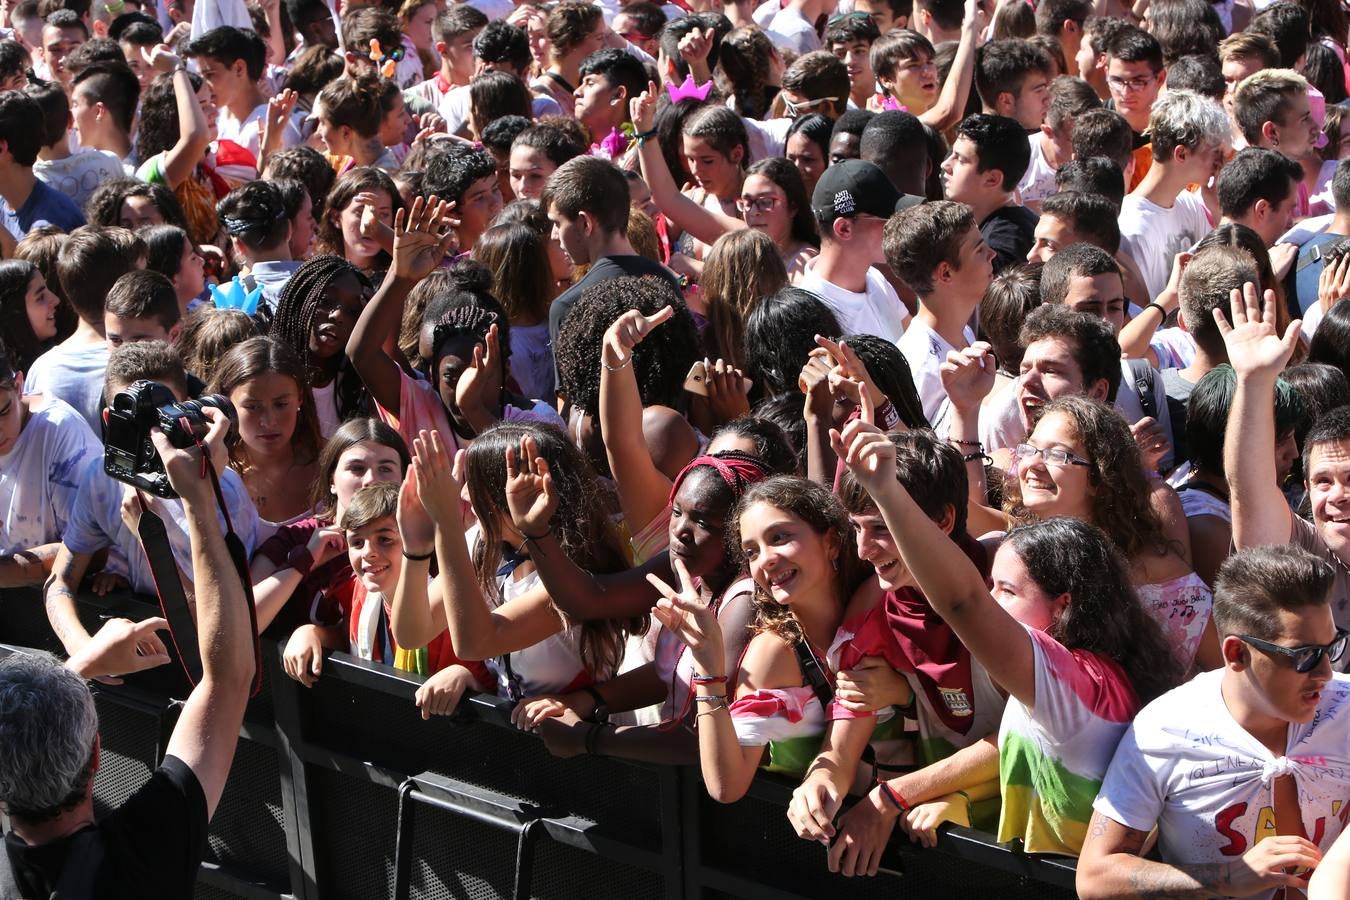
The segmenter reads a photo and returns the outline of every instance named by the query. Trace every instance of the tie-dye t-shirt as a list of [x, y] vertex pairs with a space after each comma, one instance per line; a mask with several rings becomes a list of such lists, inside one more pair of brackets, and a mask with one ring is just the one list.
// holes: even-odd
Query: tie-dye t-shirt
[[1272, 788], [1276, 777], [1289, 774], [1295, 778], [1304, 833], [1325, 852], [1343, 830], [1350, 797], [1350, 676], [1337, 674], [1322, 690], [1315, 715], [1308, 724], [1289, 724], [1284, 755], [1277, 757], [1232, 718], [1221, 693], [1224, 669], [1203, 673], [1151, 702], [1140, 712], [1120, 742], [1094, 805], [1097, 812], [1139, 832], [1158, 827], [1162, 861], [1179, 866], [1234, 861], [1261, 839], [1276, 835]]
[[[59, 399], [49, 399], [43, 407], [32, 413], [12, 447], [0, 459], [0, 552], [7, 554], [60, 541], [78, 490], [81, 476], [89, 459], [102, 455], [102, 446], [83, 418], [75, 409]], [[22, 402], [16, 395], [9, 402]]]
[[1067, 649], [1047, 634], [1027, 628], [1033, 643], [1035, 672], [1035, 707], [1031, 710], [1015, 698], [1008, 699], [999, 734], [1000, 782], [1003, 803], [998, 836], [999, 841], [1021, 840], [1025, 852], [1079, 855], [1094, 802], [1115, 749], [1139, 705], [1135, 694], [1120, 666], [1102, 656], [1085, 651]]

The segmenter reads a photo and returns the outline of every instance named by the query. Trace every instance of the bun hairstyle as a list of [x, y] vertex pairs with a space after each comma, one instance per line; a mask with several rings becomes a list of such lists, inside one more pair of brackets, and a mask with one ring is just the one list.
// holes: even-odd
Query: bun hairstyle
[[370, 73], [361, 73], [354, 76], [336, 79], [325, 86], [319, 93], [318, 97], [322, 116], [334, 127], [350, 126], [361, 138], [372, 138], [378, 134], [384, 113], [383, 96], [384, 90], [378, 77]]

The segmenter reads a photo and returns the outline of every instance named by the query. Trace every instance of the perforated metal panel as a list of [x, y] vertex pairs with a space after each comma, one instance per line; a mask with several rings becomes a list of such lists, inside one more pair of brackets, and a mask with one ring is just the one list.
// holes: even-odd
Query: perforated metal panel
[[155, 746], [159, 723], [156, 717], [114, 702], [103, 694], [96, 694], [95, 701], [99, 714], [100, 764], [95, 778], [94, 795], [96, 816], [100, 816], [122, 804], [149, 779], [154, 767]]
[[211, 823], [208, 839], [210, 857], [231, 870], [281, 889], [289, 886], [289, 867], [280, 790], [280, 775], [276, 751], [264, 745], [240, 739], [226, 787]]

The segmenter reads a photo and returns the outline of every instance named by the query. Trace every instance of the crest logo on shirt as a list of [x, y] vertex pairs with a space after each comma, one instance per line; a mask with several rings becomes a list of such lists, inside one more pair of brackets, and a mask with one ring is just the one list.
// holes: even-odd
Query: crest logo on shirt
[[833, 203], [836, 215], [849, 215], [853, 213], [855, 209], [855, 202], [851, 194], [848, 190], [841, 190], [834, 195]]
[[954, 716], [965, 717], [973, 714], [972, 706], [968, 697], [962, 689], [939, 688], [937, 688], [950, 713]]

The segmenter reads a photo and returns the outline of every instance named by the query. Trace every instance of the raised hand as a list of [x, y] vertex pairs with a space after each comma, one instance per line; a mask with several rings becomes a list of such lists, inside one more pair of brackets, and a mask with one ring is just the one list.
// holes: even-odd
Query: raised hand
[[708, 392], [707, 397], [709, 410], [716, 422], [723, 423], [749, 413], [750, 409], [748, 394], [751, 383], [738, 368], [720, 358], [714, 361], [705, 358], [706, 383]]
[[148, 49], [143, 46], [140, 51], [142, 58], [145, 63], [161, 73], [172, 72], [181, 64], [181, 60], [173, 51], [170, 43], [162, 43]]
[[[419, 281], [433, 272], [442, 262], [456, 241], [455, 230], [446, 223], [447, 204], [433, 196], [428, 200], [417, 197], [410, 208], [401, 209], [395, 214], [392, 272], [396, 277], [412, 281]], [[372, 208], [367, 206], [363, 213], [363, 225], [366, 212]]]
[[419, 500], [438, 527], [453, 528], [462, 526], [460, 507], [460, 486], [452, 472], [452, 461], [438, 432], [422, 430], [413, 442], [413, 471], [416, 477]]
[[939, 367], [943, 386], [953, 406], [964, 411], [975, 411], [992, 388], [995, 380], [995, 363], [991, 345], [983, 341], [977, 341], [969, 347], [949, 352], [946, 361]]
[[421, 556], [434, 551], [435, 524], [421, 501], [415, 472], [409, 471], [405, 476], [399, 495], [396, 518], [405, 554]]
[[885, 492], [896, 488], [896, 449], [890, 439], [874, 425], [860, 418], [849, 423], [842, 432], [832, 429], [830, 434], [832, 447], [837, 457], [844, 461], [857, 480], [874, 499]]
[[639, 344], [658, 326], [669, 320], [675, 314], [672, 306], [666, 306], [651, 316], [647, 316], [636, 310], [624, 313], [606, 332], [602, 344], [602, 362], [613, 370], [626, 365], [631, 361], [633, 349]]
[[659, 94], [655, 82], [649, 82], [647, 89], [638, 96], [629, 100], [630, 116], [635, 130], [639, 133], [649, 132], [653, 129], [655, 111]]
[[522, 438], [518, 456], [512, 447], [505, 451], [507, 482], [505, 491], [507, 504], [514, 525], [525, 537], [541, 537], [549, 530], [552, 517], [557, 507], [557, 499], [547, 461], [539, 455], [536, 441], [531, 436]]
[[1273, 380], [1285, 367], [1292, 356], [1299, 339], [1301, 320], [1293, 320], [1282, 338], [1277, 331], [1276, 297], [1273, 291], [1265, 290], [1264, 303], [1258, 295], [1257, 287], [1249, 281], [1240, 292], [1235, 288], [1230, 296], [1232, 323], [1218, 307], [1214, 311], [1214, 318], [1223, 337], [1230, 363], [1239, 377], [1261, 377]]
[[1139, 448], [1144, 464], [1149, 471], [1157, 472], [1160, 461], [1166, 456], [1169, 446], [1162, 425], [1151, 417], [1144, 417], [1130, 427], [1132, 436]]
[[494, 323], [488, 330], [484, 342], [475, 346], [470, 366], [462, 373], [456, 384], [455, 391], [456, 404], [466, 420], [475, 430], [480, 430], [500, 417], [501, 395], [503, 371], [500, 354], [498, 326]]
[[298, 100], [298, 93], [290, 89], [286, 89], [268, 99], [266, 112], [263, 120], [258, 159], [258, 172], [264, 171], [268, 158], [282, 148], [284, 133]]
[[705, 63], [710, 53], [715, 35], [715, 31], [710, 28], [694, 28], [680, 40], [678, 46], [679, 55], [691, 66], [695, 66], [700, 63]]
[[1319, 277], [1318, 295], [1319, 305], [1324, 313], [1341, 300], [1350, 295], [1350, 252], [1337, 258], [1334, 263], [1325, 264]]
[[852, 347], [845, 341], [836, 342], [820, 335], [815, 335], [817, 350], [812, 351], [813, 355], [825, 350], [838, 375], [860, 382], [866, 389], [875, 407], [880, 407], [887, 401], [887, 396], [876, 384], [865, 364]]
[[341, 528], [329, 526], [319, 528], [314, 531], [306, 545], [313, 560], [312, 568], [316, 568], [327, 563], [338, 556], [346, 550], [345, 538]]
[[651, 612], [660, 623], [689, 647], [691, 655], [700, 674], [716, 676], [725, 674], [724, 639], [715, 614], [699, 594], [682, 560], [675, 559], [672, 564], [679, 584], [678, 591], [654, 574], [647, 574], [646, 579], [662, 596]]

